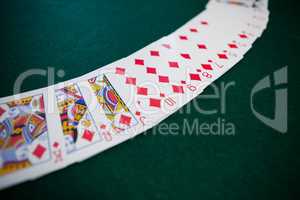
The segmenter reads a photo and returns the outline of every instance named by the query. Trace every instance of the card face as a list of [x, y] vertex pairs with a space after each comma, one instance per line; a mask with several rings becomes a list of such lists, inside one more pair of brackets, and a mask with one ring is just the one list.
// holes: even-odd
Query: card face
[[203, 82], [197, 71], [190, 71], [189, 67], [179, 55], [163, 50], [166, 47], [159, 41], [144, 48], [112, 66], [112, 72], [106, 74], [106, 76], [114, 88], [125, 101], [129, 107], [144, 126], [145, 127], [153, 126], [153, 124], [157, 123], [169, 115], [191, 99], [201, 90], [201, 85]]
[[212, 11], [207, 10], [206, 12], [202, 13], [171, 34], [180, 37], [181, 41], [187, 40], [191, 42], [192, 41], [200, 44], [204, 42], [206, 46], [212, 49], [217, 50], [226, 46], [224, 45], [229, 45], [234, 42], [236, 45], [240, 46], [238, 50], [243, 54], [250, 49], [252, 44], [260, 35], [263, 29], [258, 27], [253, 28], [250, 23], [245, 21], [235, 20], [236, 16], [232, 15], [222, 12], [211, 13]]
[[104, 145], [113, 145], [130, 138], [134, 136], [134, 132], [138, 132], [141, 125], [139, 120], [137, 119], [137, 115], [129, 108], [127, 100], [120, 96], [118, 91], [116, 91], [114, 87], [110, 82], [106, 75], [99, 73], [101, 74], [95, 74], [96, 76], [85, 81], [78, 83], [83, 95], [86, 100], [88, 108], [91, 112], [92, 117], [96, 120], [96, 125], [99, 129], [101, 135], [104, 140]]
[[[190, 69], [202, 75], [202, 79], [206, 82], [205, 86], [206, 86], [226, 72], [230, 68], [237, 62], [242, 58], [242, 56], [234, 53], [230, 49], [225, 46], [223, 49], [218, 50], [212, 49], [204, 40], [200, 43], [195, 43], [189, 41], [188, 37], [175, 34], [168, 36], [166, 42], [172, 47], [173, 51], [177, 52], [177, 54], [182, 55], [186, 55], [186, 60], [189, 64]], [[184, 37], [184, 41], [182, 38]]]
[[61, 123], [67, 153], [71, 153], [93, 144], [93, 143], [101, 141], [101, 138], [98, 129], [95, 124], [96, 124], [90, 113], [88, 109], [85, 101], [76, 83], [62, 88], [55, 91], [55, 95], [57, 100], [57, 106], [58, 106]]
[[0, 172], [0, 176], [6, 175], [20, 170], [30, 168], [46, 162], [50, 160], [51, 156], [49, 135], [48, 130], [44, 104], [44, 100], [42, 94], [30, 96], [7, 102], [0, 104]]
[[241, 21], [248, 22], [261, 26], [264, 30], [266, 23], [268, 20], [269, 11], [264, 7], [264, 0], [262, 2], [254, 4], [255, 5], [251, 8], [247, 8], [242, 6], [231, 4], [218, 3], [217, 1], [210, 0], [206, 7], [208, 9], [206, 10], [211, 10], [216, 15], [220, 14], [224, 15], [225, 13], [230, 16], [234, 16], [236, 17], [234, 21]]
[[[109, 120], [109, 127], [116, 132], [121, 132], [134, 126], [138, 124], [138, 120], [136, 119], [134, 115], [123, 101], [119, 95], [115, 90], [105, 75], [102, 75], [89, 79], [88, 82], [96, 96], [98, 102], [101, 108], [101, 112], [104, 112], [106, 119]], [[102, 128], [108, 126], [103, 123]]]
[[192, 97], [197, 91], [201, 92], [213, 79], [211, 72], [212, 68], [202, 64], [208, 60], [207, 54], [201, 53], [197, 55], [198, 63], [193, 63], [193, 55], [187, 51], [181, 50], [179, 45], [177, 41], [171, 36], [167, 36], [159, 40], [153, 45], [148, 45], [151, 46], [147, 49], [143, 49], [147, 52], [151, 52], [154, 49], [160, 53], [164, 57], [168, 58], [176, 62], [178, 66], [177, 71], [178, 72], [172, 71], [166, 73], [174, 80], [178, 82], [177, 83], [182, 85], [185, 91], [184, 94], [192, 93]]

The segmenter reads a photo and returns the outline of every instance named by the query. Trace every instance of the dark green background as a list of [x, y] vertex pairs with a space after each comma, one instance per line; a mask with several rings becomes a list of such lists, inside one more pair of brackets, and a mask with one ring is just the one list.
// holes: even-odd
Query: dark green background
[[[192, 106], [191, 113], [176, 113], [164, 121], [169, 124], [175, 122], [182, 124], [185, 118], [192, 120], [198, 118], [202, 122], [213, 122], [220, 116], [236, 125], [236, 136], [211, 136], [195, 135], [191, 136], [153, 135], [151, 131], [115, 147], [86, 161], [48, 175], [35, 181], [27, 182], [0, 192], [2, 200], [4, 194], [10, 199], [56, 199], [60, 197], [76, 199], [88, 198], [107, 199], [241, 199], [296, 199], [299, 182], [299, 136], [298, 117], [299, 69], [299, 47], [300, 43], [299, 18], [296, 2], [289, 1], [271, 0], [269, 6], [271, 13], [268, 28], [242, 60], [228, 73], [220, 78], [216, 83], [235, 81], [237, 86], [228, 89], [226, 114], [202, 115]], [[207, 1], [193, 0], [182, 0], [164, 1], [160, 0], [144, 1], [131, 0], [125, 1], [104, 0], [106, 1], [28, 0], [24, 1], [2, 1], [1, 6], [0, 68], [1, 80], [1, 96], [11, 95], [14, 82], [19, 74], [31, 68], [40, 68], [45, 69], [49, 66], [65, 70], [66, 74], [64, 78], [57, 78], [57, 82], [76, 77], [128, 55], [174, 30], [199, 12], [203, 10]], [[249, 101], [250, 91], [258, 80], [287, 65], [289, 66], [289, 105], [288, 109], [289, 131], [285, 134], [281, 134], [260, 122], [251, 112]], [[257, 110], [272, 116], [274, 94], [267, 90], [256, 103]], [[47, 82], [46, 78], [35, 76], [26, 80], [23, 90], [25, 91], [46, 86]], [[205, 108], [219, 108], [219, 101], [198, 99], [197, 102]], [[209, 88], [204, 94], [210, 94]]]

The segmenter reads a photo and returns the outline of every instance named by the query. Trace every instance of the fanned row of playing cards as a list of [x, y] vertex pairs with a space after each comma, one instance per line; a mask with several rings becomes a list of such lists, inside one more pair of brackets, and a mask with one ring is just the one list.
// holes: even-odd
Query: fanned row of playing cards
[[236, 64], [251, 47], [254, 41], [261, 35], [267, 24], [269, 15], [267, 0], [211, 0], [207, 5], [206, 9], [170, 35], [164, 37], [127, 57], [75, 79], [44, 88], [0, 99], [0, 188], [8, 187], [24, 181], [31, 180], [85, 159], [131, 138], [156, 125], [202, 92], [206, 87]]

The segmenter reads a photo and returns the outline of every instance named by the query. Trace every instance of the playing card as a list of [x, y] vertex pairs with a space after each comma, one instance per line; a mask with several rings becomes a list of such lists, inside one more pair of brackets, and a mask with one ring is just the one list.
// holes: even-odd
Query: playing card
[[111, 84], [125, 101], [129, 102], [129, 106], [134, 110], [144, 127], [148, 127], [160, 121], [183, 105], [201, 92], [207, 82], [205, 82], [206, 77], [199, 73], [195, 68], [191, 68], [189, 63], [183, 58], [186, 55], [180, 55], [176, 54], [171, 50], [167, 50], [171, 48], [166, 42], [166, 38], [162, 41], [160, 40], [148, 46], [117, 63], [112, 68], [112, 73], [105, 74]]
[[115, 90], [107, 78], [104, 74], [98, 74], [98, 75], [87, 80], [79, 83], [81, 89], [85, 98], [89, 103], [88, 107], [91, 111], [92, 115], [97, 121], [97, 125], [106, 142], [113, 142], [113, 140], [119, 140], [119, 137], [127, 138], [127, 139], [132, 137], [130, 130], [138, 131], [140, 124], [137, 118], [133, 112], [129, 109], [125, 102]]
[[38, 177], [47, 172], [47, 173], [58, 169], [64, 167], [64, 162], [65, 156], [64, 152], [63, 141], [60, 135], [55, 132], [60, 128], [56, 125], [58, 120], [56, 116], [49, 110], [48, 103], [50, 98], [48, 94], [49, 90], [47, 87], [43, 89], [37, 90], [19, 95], [0, 99], [0, 188], [5, 187], [20, 182]]
[[81, 93], [77, 84], [71, 84], [55, 91], [57, 105], [59, 110], [60, 119], [67, 153], [71, 153], [79, 150], [96, 142], [102, 141], [101, 139], [98, 128], [95, 123], [95, 122], [88, 109], [85, 101]]
[[[170, 73], [170, 77], [175, 75], [181, 78], [176, 81], [185, 85], [188, 95], [190, 91], [193, 94], [198, 91], [201, 92], [208, 85], [214, 80], [213, 74], [211, 73], [213, 70], [211, 67], [205, 64], [209, 58], [207, 57], [209, 54], [202, 53], [197, 55], [198, 63], [193, 62], [193, 56], [190, 52], [182, 50], [179, 46], [176, 39], [171, 35], [158, 40], [155, 44], [154, 48], [159, 49], [160, 54], [161, 54], [165, 57], [171, 58], [177, 62], [177, 64], [180, 68], [179, 74]], [[201, 49], [205, 46], [200, 45]], [[152, 51], [149, 48], [148, 51]], [[199, 44], [197, 47], [199, 48]], [[152, 50], [152, 47], [150, 46]]]
[[125, 103], [108, 83], [103, 75], [104, 71], [110, 71], [109, 66], [105, 66], [82, 77], [61, 83], [55, 86], [55, 92], [57, 112], [56, 113], [60, 118], [60, 124], [61, 128], [60, 133], [64, 137], [67, 155], [67, 163], [70, 164], [82, 161], [105, 150], [133, 137], [134, 134], [140, 130], [140, 124], [127, 107]]
[[[230, 38], [236, 38], [237, 41], [243, 42], [247, 42], [251, 48], [251, 45], [260, 35], [263, 30], [265, 25], [259, 25], [259, 23], [254, 22], [250, 23], [250, 19], [253, 12], [248, 12], [248, 14], [242, 14], [246, 17], [239, 17], [239, 19], [236, 19], [236, 15], [231, 14], [231, 12], [226, 13], [222, 12], [217, 12], [220, 8], [218, 9], [209, 9], [199, 15], [174, 32], [174, 34], [185, 31], [191, 35], [191, 37], [198, 37], [208, 36], [215, 37], [215, 39]], [[210, 40], [208, 41], [212, 42], [216, 44], [220, 41]]]
[[[220, 3], [214, 0], [211, 0], [206, 6], [207, 10], [209, 10], [213, 12], [213, 14], [218, 14], [234, 16], [236, 17], [234, 21], [239, 21], [252, 22], [257, 25], [261, 25], [265, 28], [266, 27], [262, 25], [265, 25], [268, 20], [269, 12], [268, 10], [264, 8], [265, 3], [264, 5], [265, 0], [263, 0], [260, 2], [256, 4], [254, 2], [254, 6], [251, 7], [253, 8], [248, 8], [241, 6], [240, 6], [233, 4], [228, 4]], [[203, 13], [199, 14], [200, 15]]]
[[220, 50], [214, 50], [206, 46], [205, 41], [201, 43], [194, 43], [187, 40], [183, 40], [176, 35], [168, 35], [168, 41], [170, 45], [177, 54], [182, 55], [180, 54], [188, 55], [186, 60], [192, 68], [198, 72], [202, 73], [207, 79], [208, 83], [210, 83], [217, 79], [217, 78], [223, 74], [235, 64], [242, 58], [242, 55], [236, 54], [230, 50], [230, 47], [225, 46], [224, 48], [220, 48]]
[[[251, 45], [259, 35], [259, 31], [249, 26], [245, 23], [246, 17], [251, 18], [252, 12], [246, 16], [244, 20], [235, 20], [234, 16], [229, 15], [225, 12], [213, 12], [216, 14], [213, 14], [208, 10], [196, 17], [186, 24], [170, 35], [170, 37], [176, 47], [181, 54], [189, 55], [189, 60], [195, 61], [195, 65], [200, 63], [199, 57], [203, 62], [203, 53], [207, 58], [205, 66], [212, 66], [212, 64], [223, 69], [214, 72], [221, 72], [214, 75], [214, 77], [218, 77], [223, 74], [241, 59], [246, 52], [250, 49]], [[226, 13], [224, 14], [218, 14], [220, 13]]]

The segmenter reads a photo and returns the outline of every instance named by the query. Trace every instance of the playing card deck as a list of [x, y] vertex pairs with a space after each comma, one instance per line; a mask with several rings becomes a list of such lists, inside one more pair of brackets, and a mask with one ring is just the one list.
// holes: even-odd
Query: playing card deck
[[44, 88], [0, 99], [0, 189], [22, 182], [35, 179], [41, 176], [92, 156], [133, 137], [156, 125], [201, 93], [206, 87], [234, 66], [252, 46], [255, 40], [260, 37], [267, 25], [269, 13], [267, 0], [210, 0], [205, 10], [175, 31], [127, 57], [100, 68], [81, 77]]

